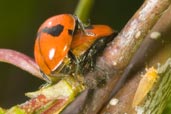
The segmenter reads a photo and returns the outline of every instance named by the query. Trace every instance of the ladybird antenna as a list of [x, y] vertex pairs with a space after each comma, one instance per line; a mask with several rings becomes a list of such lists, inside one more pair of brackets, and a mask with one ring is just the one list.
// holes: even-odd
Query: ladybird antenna
[[77, 57], [73, 54], [71, 50], [69, 51], [69, 55], [72, 59], [72, 61], [73, 59], [76, 65], [76, 68], [75, 73], [78, 74], [80, 65], [78, 64], [80, 63]]

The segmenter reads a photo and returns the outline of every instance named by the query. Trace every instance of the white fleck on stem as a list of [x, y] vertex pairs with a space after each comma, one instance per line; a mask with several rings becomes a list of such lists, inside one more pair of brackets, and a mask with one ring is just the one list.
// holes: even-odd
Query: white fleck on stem
[[114, 98], [112, 99], [111, 99], [109, 104], [112, 105], [117, 105], [119, 101], [118, 99]]
[[157, 39], [161, 37], [161, 33], [159, 32], [155, 31], [150, 34], [150, 38], [155, 39]]

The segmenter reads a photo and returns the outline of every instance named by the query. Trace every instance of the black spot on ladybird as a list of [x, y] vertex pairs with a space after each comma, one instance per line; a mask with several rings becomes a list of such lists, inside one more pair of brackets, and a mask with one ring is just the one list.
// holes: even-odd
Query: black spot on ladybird
[[72, 36], [74, 33], [74, 31], [70, 29], [68, 29], [68, 34]]
[[60, 24], [57, 25], [50, 28], [45, 27], [42, 31], [42, 32], [47, 33], [53, 36], [59, 36], [62, 32], [64, 28], [64, 26]]

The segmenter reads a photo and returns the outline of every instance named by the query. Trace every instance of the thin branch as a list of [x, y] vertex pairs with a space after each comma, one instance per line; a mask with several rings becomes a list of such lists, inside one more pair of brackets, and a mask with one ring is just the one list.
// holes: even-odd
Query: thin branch
[[[124, 28], [115, 39], [106, 49], [102, 57], [99, 58], [97, 62], [98, 68], [102, 69], [112, 76], [113, 76], [115, 70], [121, 69], [121, 70], [127, 65], [134, 54], [140, 45], [142, 41], [158, 20], [166, 9], [167, 9], [170, 4], [170, 0], [146, 0], [142, 6], [141, 7], [127, 24]], [[86, 110], [83, 111], [87, 114], [91, 113], [96, 114], [100, 110], [107, 99], [116, 82], [116, 78], [113, 80], [114, 79], [108, 81], [107, 85], [102, 88], [98, 89], [95, 90], [93, 94], [92, 101], [88, 103], [86, 103]], [[99, 71], [95, 71], [92, 73], [88, 73], [87, 77], [90, 83], [93, 79], [91, 77], [99, 78], [100, 77], [104, 77], [104, 74], [97, 72]], [[118, 73], [115, 77], [118, 75], [119, 77]]]
[[[148, 64], [148, 68], [150, 66], [158, 66], [155, 64], [159, 63], [163, 64], [170, 56], [171, 54], [169, 50], [170, 50], [170, 45], [167, 45], [170, 43], [171, 29], [171, 5], [168, 10], [164, 12], [163, 16], [161, 17], [157, 23], [153, 28], [149, 34], [147, 36], [143, 42], [140, 48], [135, 55], [134, 57], [138, 57], [136, 55], [141, 54], [142, 56], [142, 48], [143, 50], [146, 46], [147, 41], [152, 38], [151, 37], [152, 33], [156, 32], [161, 34], [161, 36], [159, 40], [157, 42], [157, 38], [156, 40], [152, 45], [158, 48], [155, 49], [149, 48], [148, 47], [148, 52], [150, 52], [145, 54], [147, 55], [152, 53], [153, 54], [152, 58], [148, 58], [148, 61], [152, 61], [149, 63], [149, 62], [145, 64]], [[138, 75], [132, 75], [134, 76], [132, 79], [128, 80], [124, 87], [121, 89], [115, 97], [120, 100], [118, 104], [114, 106], [110, 105], [109, 106], [104, 108], [103, 112], [116, 113], [120, 112], [121, 113], [125, 113], [125, 112], [133, 114], [135, 113], [135, 109], [133, 108], [132, 107], [132, 103], [135, 92], [139, 82], [141, 78], [140, 74], [136, 74]], [[140, 57], [139, 57], [135, 59], [141, 61]], [[166, 102], [169, 98], [165, 98]], [[164, 105], [166, 105], [166, 103], [164, 100]], [[159, 44], [160, 44], [160, 46], [156, 46]], [[159, 110], [163, 110], [163, 108]], [[144, 71], [139, 71], [141, 72], [145, 71], [143, 70]], [[154, 109], [157, 110], [159, 109]], [[155, 102], [154, 100], [153, 102]]]
[[167, 9], [170, 4], [170, 0], [146, 0], [140, 8], [135, 14], [129, 21], [123, 29], [115, 39], [106, 49], [100, 61], [99, 60], [99, 64], [103, 64], [101, 62], [105, 63], [109, 66], [119, 69], [123, 69], [128, 63], [140, 45], [142, 41], [151, 29], [161, 16], [166, 9]]
[[1, 108], [0, 107], [0, 111], [4, 111], [4, 114], [8, 113], [11, 114], [16, 113], [14, 112], [22, 111], [21, 114], [30, 114], [34, 113], [49, 114], [57, 114], [61, 112], [71, 101], [73, 101], [78, 94], [85, 89], [83, 85], [77, 80], [71, 76], [69, 76], [64, 78], [57, 83], [49, 86], [45, 86], [34, 92], [29, 92], [25, 95], [32, 99], [26, 101], [26, 102], [19, 105], [16, 105], [10, 108], [11, 109], [4, 110]]
[[5, 62], [16, 66], [26, 71], [34, 76], [39, 77], [37, 78], [43, 79], [39, 71], [39, 67], [38, 66], [34, 61], [33, 59], [19, 52], [13, 50], [7, 49], [0, 49], [0, 60], [1, 62]]
[[77, 6], [77, 7], [74, 14], [76, 14], [79, 18], [84, 24], [87, 24], [88, 20], [90, 16], [90, 13], [92, 9], [93, 5], [95, 1], [96, 0], [80, 0], [78, 5]]

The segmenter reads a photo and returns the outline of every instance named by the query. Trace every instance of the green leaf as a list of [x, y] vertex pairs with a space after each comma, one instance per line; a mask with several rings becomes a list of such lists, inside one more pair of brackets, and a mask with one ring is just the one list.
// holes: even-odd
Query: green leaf
[[[27, 114], [25, 111], [17, 106], [15, 106], [13, 107], [6, 111], [8, 112], [5, 113], [12, 114]], [[3, 114], [3, 113], [2, 112], [2, 114]]]

